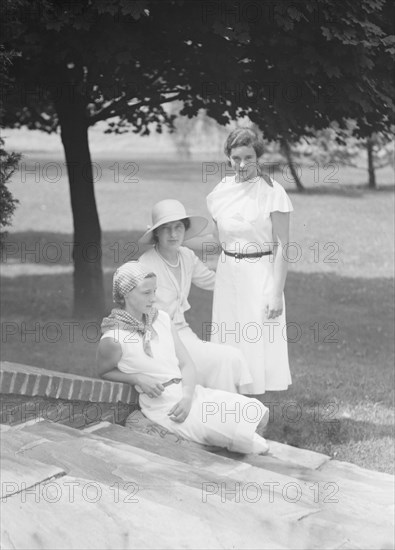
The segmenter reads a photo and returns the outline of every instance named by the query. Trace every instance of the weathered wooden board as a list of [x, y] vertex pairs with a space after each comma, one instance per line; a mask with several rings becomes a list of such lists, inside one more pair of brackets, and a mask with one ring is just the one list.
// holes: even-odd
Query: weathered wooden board
[[[288, 475], [274, 473], [260, 469], [243, 462], [237, 462], [232, 459], [191, 447], [173, 444], [163, 439], [113, 425], [106, 425], [102, 427], [97, 427], [92, 434], [134, 446], [186, 464], [190, 467], [198, 468], [217, 476], [225, 476], [231, 480], [240, 482], [267, 485], [271, 484], [273, 493], [278, 494], [282, 499], [286, 485], [293, 485], [297, 481], [301, 493], [299, 502], [318, 508], [314, 501], [314, 493], [306, 487], [311, 481], [300, 481]], [[292, 487], [287, 488], [291, 496]]]
[[[109, 487], [96, 481], [67, 476], [53, 482], [39, 485], [33, 491], [8, 498], [2, 506], [1, 531], [2, 549], [88, 549], [117, 548], [121, 549], [228, 548], [230, 543], [240, 544], [239, 548], [244, 548], [242, 533], [232, 533], [228, 536], [224, 536], [214, 523], [210, 524], [180, 509], [176, 516], [173, 510], [164, 505], [150, 501], [139, 495], [132, 498], [130, 492], [117, 487]], [[272, 548], [263, 541], [262, 548]], [[282, 548], [278, 544], [274, 548]]]
[[356, 515], [351, 514], [347, 516], [342, 516], [339, 509], [336, 513], [328, 507], [314, 516], [307, 516], [300, 521], [305, 535], [315, 538], [320, 531], [323, 538], [323, 544], [327, 544], [325, 532], [329, 524], [333, 535], [348, 542], [349, 546], [345, 547], [367, 550], [390, 550], [394, 548], [394, 531], [393, 518], [377, 517], [372, 516], [364, 521]]
[[317, 452], [288, 445], [275, 441], [267, 440], [270, 448], [269, 453], [270, 456], [295, 464], [314, 469], [318, 468], [330, 460], [330, 456]]
[[57, 466], [40, 462], [30, 458], [27, 459], [19, 455], [2, 454], [0, 458], [1, 468], [1, 498], [12, 495], [52, 478], [64, 475], [65, 471], [61, 468]]
[[[109, 446], [99, 441], [78, 438], [62, 442], [49, 442], [33, 448], [26, 453], [30, 456], [47, 462], [59, 464], [72, 475], [83, 477], [92, 483], [101, 482], [110, 487], [117, 487], [136, 490], [143, 498], [170, 508], [174, 515], [174, 523], [179, 526], [179, 512], [187, 512], [200, 518], [204, 522], [217, 528], [219, 532], [227, 533], [224, 537], [224, 547], [247, 547], [260, 548], [264, 539], [264, 547], [287, 547], [286, 541], [281, 542], [281, 527], [287, 520], [275, 513], [278, 503], [265, 507], [260, 503], [248, 504], [244, 502], [222, 501], [219, 495], [210, 495], [205, 500], [201, 486], [194, 486], [191, 481], [178, 470], [164, 464], [160, 467], [159, 461], [135, 455], [131, 447], [127, 452], [117, 447], [115, 441]], [[197, 481], [191, 472], [191, 477], [195, 485]], [[296, 531], [299, 530], [297, 522], [294, 521]], [[240, 530], [240, 520], [244, 529]]]
[[350, 463], [333, 460], [322, 466], [319, 470], [320, 474], [324, 477], [335, 481], [339, 480], [344, 486], [350, 487], [350, 490], [366, 490], [365, 496], [371, 502], [387, 506], [393, 504], [394, 500], [395, 477], [389, 474], [366, 469]]
[[47, 440], [40, 435], [37, 435], [26, 430], [20, 430], [13, 428], [2, 433], [0, 440], [0, 446], [1, 452], [7, 453], [20, 452], [26, 447], [28, 447], [36, 445]]
[[[268, 440], [270, 447], [269, 454], [257, 457], [263, 461], [267, 456], [270, 460], [277, 459], [290, 465], [302, 466], [311, 469], [319, 468], [331, 458], [324, 454], [283, 444], [279, 442]], [[139, 410], [135, 410], [126, 420], [125, 427], [148, 435], [158, 436], [179, 443], [179, 438], [173, 434], [167, 433], [160, 426], [148, 420]], [[248, 455], [241, 455], [225, 450], [216, 450], [223, 455], [235, 459], [244, 460], [244, 457], [248, 458]], [[205, 446], [196, 444], [191, 442], [184, 442], [197, 448], [205, 449]]]
[[[393, 476], [370, 471], [344, 463], [328, 463], [318, 470], [293, 466], [292, 471], [294, 475], [301, 471], [301, 476], [296, 475], [301, 491], [308, 495], [321, 508], [325, 510], [325, 519], [335, 525], [339, 523], [345, 526], [340, 534], [349, 542], [351, 536], [363, 545], [364, 537], [356, 533], [355, 525], [370, 526], [370, 533], [377, 529], [387, 532], [386, 539], [390, 539], [393, 521], [391, 502], [393, 502]], [[237, 480], [246, 481], [253, 479], [257, 481], [261, 479], [257, 472], [263, 471], [242, 462], [236, 462], [242, 468], [235, 466], [234, 460], [177, 445], [169, 445], [159, 439], [119, 427], [106, 425], [95, 430], [96, 435], [131, 443], [137, 446], [163, 455], [172, 457], [192, 465], [201, 465], [206, 469], [217, 473], [221, 471]], [[296, 479], [289, 476], [283, 478], [289, 484]], [[268, 458], [259, 456], [254, 458], [259, 462]], [[320, 514], [310, 518], [313, 523], [316, 517], [324, 517]], [[346, 475], [348, 471], [352, 472], [351, 481]], [[374, 491], [373, 483], [378, 490]]]
[[[393, 488], [394, 480], [393, 476], [370, 471], [355, 467], [354, 480], [349, 480], [342, 469], [349, 470], [348, 465], [334, 461], [332, 468], [327, 468], [325, 464], [321, 469], [309, 469], [293, 465], [288, 476], [272, 476], [271, 480], [278, 480], [284, 485], [298, 480], [300, 488], [307, 497], [318, 506], [338, 511], [342, 514], [356, 515], [363, 519], [369, 520], [373, 512], [379, 517], [383, 513], [388, 519], [391, 515], [394, 492]], [[217, 474], [221, 473], [238, 480], [248, 481], [252, 479], [263, 482], [268, 479], [269, 471], [264, 471], [264, 476], [260, 475], [262, 468], [262, 460], [273, 462], [279, 460], [262, 456], [255, 457], [261, 468], [254, 468], [252, 459], [249, 463], [235, 461], [229, 458], [177, 445], [173, 445], [163, 440], [114, 425], [96, 426], [95, 434], [126, 443], [172, 458]], [[354, 465], [350, 465], [352, 471]]]
[[[178, 473], [176, 478], [184, 483], [199, 487], [204, 483], [215, 483], [220, 486], [224, 490], [234, 487], [252, 492], [262, 493], [261, 501], [266, 500], [267, 504], [272, 505], [273, 511], [276, 506], [270, 502], [271, 497], [278, 501], [278, 505], [283, 507], [276, 511], [284, 516], [296, 518], [316, 510], [318, 506], [314, 503], [311, 491], [307, 495], [306, 482], [297, 482], [295, 478], [255, 468], [245, 464], [191, 447], [174, 444], [160, 438], [154, 437], [113, 425], [106, 425], [106, 432], [103, 439], [100, 430], [79, 432], [75, 437], [80, 438], [98, 439], [108, 443], [112, 440], [116, 443], [118, 448], [128, 452], [132, 452], [135, 457], [140, 456], [144, 460], [148, 458], [151, 464], [157, 463], [160, 472], [165, 466]], [[43, 435], [48, 439], [55, 441], [71, 440], [75, 439], [73, 429], [62, 426], [42, 424], [34, 429], [36, 436]], [[296, 483], [300, 496], [297, 502], [292, 502]], [[111, 438], [106, 437], [107, 433], [115, 435]], [[227, 498], [232, 499], [231, 493]], [[247, 496], [247, 500], [252, 498]]]
[[[176, 531], [180, 524], [177, 520], [181, 513], [199, 517], [206, 534], [215, 526], [215, 533], [226, 533], [226, 541], [214, 539], [212, 547], [205, 542], [203, 547], [301, 548], [391, 548], [393, 524], [393, 500], [391, 488], [392, 476], [369, 471], [336, 461], [325, 462], [318, 467], [308, 468], [289, 461], [271, 456], [238, 456], [244, 461], [208, 452], [200, 447], [166, 437], [147, 435], [146, 428], [131, 430], [105, 423], [100, 427], [82, 431], [53, 423], [42, 422], [17, 432], [9, 431], [2, 434], [7, 452], [19, 457], [58, 467], [64, 473], [83, 478], [85, 482], [101, 483], [109, 490], [137, 489], [137, 496], [154, 505], [161, 505], [175, 517], [170, 528]], [[274, 502], [268, 502], [269, 493], [256, 491], [266, 484], [272, 484], [271, 493]], [[301, 497], [289, 503], [282, 492], [287, 484], [289, 489], [285, 494], [290, 502], [299, 486]], [[277, 472], [278, 464], [283, 464], [292, 476]], [[333, 484], [325, 489], [325, 483]], [[195, 528], [189, 523], [192, 533]]]
[[16, 454], [20, 450], [26, 448], [30, 448], [45, 440], [44, 439], [28, 433], [9, 431], [2, 432], [1, 441], [1, 457], [0, 461], [1, 469], [1, 497], [5, 497], [19, 492], [51, 478], [66, 474], [63, 469], [54, 465], [43, 463], [30, 458], [28, 459], [20, 452]]
[[[312, 512], [305, 506], [285, 501], [278, 493], [274, 494], [274, 502], [269, 502], [265, 494], [254, 501], [255, 491], [244, 493], [244, 486], [248, 484], [257, 486], [258, 481], [251, 481], [251, 477], [237, 479], [216, 478], [214, 472], [209, 474], [200, 468], [196, 471], [191, 464], [180, 464], [173, 460], [167, 460], [130, 445], [119, 444], [114, 447], [115, 442], [109, 442], [111, 455], [100, 456], [98, 461], [97, 450], [104, 451], [102, 446], [95, 447], [94, 434], [75, 434], [73, 429], [51, 425], [46, 428], [46, 438], [53, 438], [59, 441], [41, 449], [42, 459], [53, 461], [60, 460], [65, 469], [69, 468], [72, 473], [102, 481], [123, 483], [125, 479], [140, 483], [139, 488], [147, 496], [153, 500], [161, 502], [178, 509], [182, 501], [182, 510], [187, 502], [194, 512], [201, 514], [203, 509], [205, 518], [209, 521], [222, 522], [224, 512], [227, 521], [231, 521], [232, 525], [240, 521], [246, 526], [253, 521], [254, 531], [262, 536], [272, 538], [285, 546], [290, 544], [288, 538], [284, 538], [284, 526], [287, 522], [292, 522], [292, 547], [299, 547], [294, 541], [301, 529], [297, 520]], [[169, 493], [180, 492], [179, 481], [190, 488], [199, 488], [199, 502], [195, 502], [197, 497], [190, 492], [187, 498], [181, 496], [175, 504], [169, 497]], [[121, 461], [114, 456], [114, 451], [126, 451], [128, 455], [126, 471], [122, 471]], [[204, 503], [201, 489], [204, 482], [209, 482], [208, 493]], [[319, 548], [321, 544], [321, 536], [316, 540], [309, 540], [309, 547]], [[90, 454], [94, 459], [92, 468], [92, 459], [85, 464], [80, 464], [86, 454]], [[207, 505], [221, 508], [221, 514], [216, 510], [207, 514]], [[35, 431], [44, 429], [45, 425], [41, 424], [39, 428], [35, 426]], [[115, 469], [108, 466], [115, 462], [119, 466]], [[215, 454], [205, 453], [210, 457], [215, 458]], [[221, 457], [222, 462], [233, 462]], [[338, 543], [339, 539], [335, 537], [332, 542]], [[65, 443], [59, 442], [62, 438], [66, 437]], [[149, 459], [145, 464], [140, 461]], [[37, 447], [33, 456], [37, 456]], [[129, 474], [133, 465], [133, 474]], [[236, 507], [232, 511], [232, 502]], [[77, 442], [78, 447], [72, 450]], [[219, 488], [215, 494], [215, 487]]]

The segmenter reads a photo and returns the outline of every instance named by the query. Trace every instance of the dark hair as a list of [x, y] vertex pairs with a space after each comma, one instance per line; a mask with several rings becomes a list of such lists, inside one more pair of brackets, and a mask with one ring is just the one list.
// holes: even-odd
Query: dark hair
[[[181, 221], [183, 224], [186, 232], [190, 227], [191, 225], [190, 219], [188, 218], [183, 218], [185, 219], [175, 220], [173, 221]], [[156, 245], [158, 243], [157, 230], [165, 224], [163, 224], [157, 228], [153, 231], [153, 240]]]
[[185, 229], [186, 232], [190, 227], [191, 225], [190, 219], [189, 218], [185, 218], [181, 220], [184, 225]]
[[254, 130], [250, 128], [245, 127], [241, 127], [234, 130], [230, 133], [225, 143], [224, 150], [227, 157], [230, 157], [231, 151], [234, 148], [244, 146], [250, 146], [254, 148], [257, 158], [261, 157], [264, 151], [264, 145], [262, 137]]

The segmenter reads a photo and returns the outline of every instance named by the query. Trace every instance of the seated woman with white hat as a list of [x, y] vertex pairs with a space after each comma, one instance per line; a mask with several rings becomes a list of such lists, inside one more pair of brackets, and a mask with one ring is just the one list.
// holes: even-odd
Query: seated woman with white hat
[[[194, 363], [182, 342], [167, 313], [154, 308], [157, 283], [156, 275], [142, 267], [138, 261], [130, 261], [118, 268], [113, 277], [113, 297], [116, 307], [102, 322], [102, 338], [99, 344], [97, 359], [99, 371], [109, 371], [109, 379], [116, 379], [113, 373], [117, 371], [124, 376], [123, 380], [135, 385], [139, 392], [139, 402], [144, 415], [173, 433], [202, 444], [220, 446], [239, 453], [265, 453], [269, 450], [266, 440], [256, 433], [257, 427], [267, 422], [268, 409], [258, 400], [234, 393], [203, 387], [196, 383]], [[148, 377], [152, 383], [146, 383]]]
[[246, 361], [241, 351], [232, 346], [202, 341], [192, 330], [185, 319], [184, 312], [190, 309], [188, 297], [192, 283], [201, 289], [214, 290], [215, 272], [208, 269], [192, 250], [182, 245], [184, 241], [196, 236], [207, 226], [208, 220], [202, 216], [188, 214], [179, 200], [167, 199], [155, 204], [152, 209], [152, 225], [139, 240], [139, 244], [152, 244], [153, 246], [139, 257], [139, 262], [146, 270], [154, 272], [157, 277], [156, 305], [159, 309], [167, 312], [178, 332], [179, 337], [187, 349], [195, 365], [197, 373], [197, 382], [203, 386], [237, 393], [248, 394], [251, 389], [252, 378]]
[[[190, 309], [188, 297], [192, 283], [200, 288], [213, 291], [215, 283], [215, 272], [209, 269], [190, 248], [182, 246], [184, 242], [200, 234], [208, 224], [208, 220], [202, 216], [187, 213], [182, 203], [173, 199], [166, 199], [155, 204], [152, 209], [152, 225], [139, 240], [139, 244], [149, 244], [154, 245], [139, 258], [141, 265], [157, 275], [157, 307], [167, 312], [178, 331], [179, 336], [192, 358], [196, 367], [198, 383], [204, 386], [239, 393], [248, 393], [252, 379], [245, 358], [237, 348], [223, 344], [215, 344], [200, 340], [185, 320], [184, 312]], [[211, 320], [207, 319], [207, 326]]]

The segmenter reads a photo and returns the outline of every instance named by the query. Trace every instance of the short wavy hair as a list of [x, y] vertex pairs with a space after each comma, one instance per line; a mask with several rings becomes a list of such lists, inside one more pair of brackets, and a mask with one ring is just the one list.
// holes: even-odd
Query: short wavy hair
[[254, 130], [250, 128], [246, 127], [242, 127], [234, 130], [230, 133], [225, 143], [224, 150], [226, 156], [230, 158], [231, 151], [233, 148], [245, 146], [249, 146], [253, 147], [258, 158], [262, 156], [264, 152], [264, 143], [262, 137]]

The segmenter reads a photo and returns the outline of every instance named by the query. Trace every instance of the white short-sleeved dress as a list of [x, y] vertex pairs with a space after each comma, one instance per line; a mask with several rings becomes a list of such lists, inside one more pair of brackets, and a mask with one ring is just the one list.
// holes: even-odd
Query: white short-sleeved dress
[[[139, 400], [143, 415], [174, 433], [191, 440], [202, 444], [220, 446], [239, 453], [265, 452], [268, 447], [265, 440], [256, 433], [257, 426], [268, 410], [264, 405], [257, 400], [234, 393], [196, 386], [191, 410], [184, 423], [176, 423], [169, 418], [168, 412], [183, 396], [182, 383], [167, 385], [160, 397], [151, 398], [146, 394], [139, 394]], [[166, 312], [160, 311], [153, 325], [156, 334], [151, 341], [152, 358], [144, 352], [142, 338], [138, 333], [121, 330], [109, 330], [103, 334], [102, 339], [109, 338], [120, 343], [122, 350], [122, 357], [117, 366], [122, 372], [134, 374], [143, 373], [151, 375], [163, 383], [175, 378], [182, 378], [171, 332], [170, 318]]]
[[187, 323], [184, 314], [191, 307], [188, 300], [191, 284], [207, 290], [213, 290], [215, 283], [215, 272], [208, 269], [192, 250], [186, 247], [180, 247], [179, 251], [181, 270], [181, 283], [161, 258], [154, 246], [139, 257], [140, 264], [147, 270], [155, 273], [157, 278], [156, 307], [167, 312], [178, 331], [181, 340], [187, 349], [196, 367], [198, 384], [211, 388], [240, 393], [250, 393], [252, 378], [245, 359], [241, 351], [231, 346], [223, 346], [213, 343], [200, 340]]
[[[247, 360], [253, 379], [253, 393], [258, 394], [273, 390], [285, 390], [291, 382], [286, 335], [285, 306], [281, 316], [268, 320], [264, 313], [264, 308], [273, 288], [274, 278], [273, 254], [255, 258], [237, 259], [226, 255], [222, 252], [218, 263], [213, 304], [213, 325], [211, 341], [230, 344], [241, 349]], [[271, 212], [291, 212], [293, 208], [290, 200], [282, 186], [271, 178], [258, 177], [238, 184], [234, 176], [224, 178], [207, 197], [208, 208], [217, 225], [222, 248], [230, 252], [249, 254], [273, 249], [273, 241]]]

